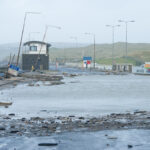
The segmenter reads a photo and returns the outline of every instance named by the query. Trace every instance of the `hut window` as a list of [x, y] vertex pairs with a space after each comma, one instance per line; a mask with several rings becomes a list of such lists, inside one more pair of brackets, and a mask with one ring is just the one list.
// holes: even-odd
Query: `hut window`
[[30, 46], [30, 51], [37, 51], [37, 46]]

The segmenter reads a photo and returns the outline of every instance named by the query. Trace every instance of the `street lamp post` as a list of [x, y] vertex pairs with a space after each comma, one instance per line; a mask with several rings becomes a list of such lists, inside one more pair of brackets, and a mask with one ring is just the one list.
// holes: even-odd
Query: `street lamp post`
[[[47, 33], [49, 27], [59, 29], [60, 31], [61, 27], [52, 25], [46, 25], [45, 30], [45, 31], [42, 42], [44, 42], [46, 37]], [[42, 48], [42, 44], [39, 52], [39, 56], [40, 55]]]
[[[61, 28], [62, 27], [51, 25], [46, 25], [44, 35], [42, 41], [43, 42], [44, 42], [47, 34], [48, 28], [51, 28], [49, 27], [54, 28], [55, 28], [60, 30]], [[37, 59], [35, 66], [37, 66], [38, 62], [39, 58], [40, 60], [40, 55], [42, 48], [43, 45], [41, 45], [39, 53]]]
[[133, 20], [127, 21], [121, 20], [117, 20], [120, 22], [121, 22], [125, 23], [126, 27], [126, 45], [125, 43], [126, 47], [125, 45], [126, 55], [126, 59], [128, 55], [128, 23], [132, 22], [131, 23], [136, 22]]
[[86, 33], [84, 34], [93, 36], [93, 50], [94, 48], [93, 61], [94, 63], [93, 66], [95, 70], [95, 59], [96, 53], [95, 48], [96, 50], [95, 41], [95, 34], [93, 33]]
[[[44, 42], [46, 37], [47, 33], [49, 27], [59, 29], [60, 31], [61, 27], [52, 25], [46, 25], [44, 34], [42, 42]], [[39, 52], [40, 55], [42, 49], [42, 45]]]
[[26, 21], [27, 15], [30, 14], [41, 14], [38, 12], [26, 12], [24, 18], [23, 26], [21, 36], [19, 47], [17, 59], [16, 65], [18, 66], [20, 53], [21, 49], [22, 43], [24, 32]]
[[62, 27], [51, 25], [46, 25], [45, 30], [44, 37], [43, 35], [43, 40], [42, 41], [44, 42], [47, 34], [48, 28], [51, 28], [49, 27], [54, 28], [55, 28], [60, 30], [61, 28]]
[[114, 35], [115, 29], [115, 27], [120, 27], [120, 25], [106, 25], [106, 27], [111, 27], [112, 29], [112, 66], [114, 63], [114, 42], [115, 44], [114, 39], [115, 33]]

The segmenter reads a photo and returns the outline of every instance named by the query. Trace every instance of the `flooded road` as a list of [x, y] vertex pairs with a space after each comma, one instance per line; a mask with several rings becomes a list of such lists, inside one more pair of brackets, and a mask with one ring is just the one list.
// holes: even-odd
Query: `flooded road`
[[[17, 150], [46, 150], [105, 150], [126, 150], [130, 149], [135, 150], [149, 150], [150, 144], [150, 131], [148, 130], [132, 130], [124, 131], [120, 130], [122, 131], [110, 131], [90, 132], [86, 132], [82, 133], [78, 132], [73, 132], [56, 135], [52, 135], [51, 137], [19, 137], [1, 138], [0, 141], [0, 149], [7, 150], [7, 149], [12, 150], [16, 149]], [[44, 143], [42, 142], [49, 143], [58, 143], [58, 146], [49, 146], [41, 147], [37, 145], [40, 143]]]
[[[43, 81], [23, 84], [19, 84], [13, 88], [9, 88], [1, 90], [0, 95], [0, 101], [5, 102], [13, 102], [12, 106], [5, 108], [1, 107], [0, 111], [1, 115], [1, 128], [0, 149], [18, 150], [19, 149], [24, 150], [29, 149], [33, 150], [35, 149], [44, 150], [48, 149], [57, 150], [97, 150], [101, 149], [118, 150], [126, 150], [130, 148], [137, 150], [148, 150], [150, 145], [149, 136], [149, 121], [150, 115], [144, 111], [149, 111], [150, 105], [149, 95], [150, 89], [150, 76], [138, 76], [130, 74], [128, 75], [105, 75], [102, 73], [78, 70], [71, 68], [73, 69], [59, 70], [62, 72], [80, 74], [79, 76], [71, 77], [64, 77], [63, 82], [66, 84], [55, 85], [51, 85], [49, 81]], [[40, 143], [57, 143], [57, 146], [48, 147], [50, 146], [39, 146]], [[106, 114], [112, 114], [109, 116], [103, 117], [99, 120], [95, 118]], [[126, 113], [115, 115], [110, 113]], [[1, 114], [9, 114], [8, 116], [4, 116]], [[142, 112], [138, 112], [138, 110], [145, 110]], [[88, 126], [90, 130], [85, 130]], [[65, 116], [71, 116], [69, 117], [63, 117]], [[41, 117], [46, 119], [39, 118]]]
[[19, 85], [14, 88], [6, 89], [1, 91], [0, 97], [0, 101], [12, 101], [13, 105], [7, 109], [3, 107], [0, 111], [2, 114], [14, 113], [19, 116], [56, 116], [60, 115], [62, 116], [67, 115], [86, 116], [96, 116], [103, 115], [109, 113], [113, 113], [130, 111], [132, 112], [136, 110], [145, 110], [149, 111], [150, 105], [149, 93], [150, 91], [150, 77], [146, 76], [124, 75], [125, 76], [117, 75], [100, 75], [85, 74], [73, 78], [65, 77], [64, 80], [65, 84], [52, 86], [49, 86], [48, 83], [38, 82], [39, 86], [27, 86], [29, 84]]

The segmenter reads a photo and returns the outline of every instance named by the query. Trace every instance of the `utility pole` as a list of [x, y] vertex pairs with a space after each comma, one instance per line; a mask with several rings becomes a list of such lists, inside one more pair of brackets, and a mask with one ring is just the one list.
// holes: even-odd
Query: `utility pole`
[[95, 68], [95, 34], [93, 34], [94, 38], [94, 70]]
[[115, 36], [115, 29], [116, 27], [120, 27], [120, 25], [106, 25], [106, 27], [111, 27], [112, 29], [112, 66], [114, 63], [114, 50], [115, 46], [114, 48], [115, 44], [114, 46], [115, 42], [114, 38]]
[[[46, 37], [47, 33], [49, 27], [59, 29], [60, 31], [61, 27], [52, 25], [46, 25], [44, 35], [42, 41], [43, 42], [44, 42]], [[42, 48], [43, 45], [41, 45], [39, 53], [37, 59], [35, 66], [36, 67], [38, 67], [38, 62], [40, 58], [40, 55]], [[35, 69], [36, 69], [36, 68], [35, 67]]]
[[21, 39], [20, 40], [18, 54], [17, 59], [16, 66], [18, 66], [20, 53], [21, 49], [22, 43], [24, 32], [25, 27], [26, 23], [26, 19], [28, 14], [41, 14], [38, 12], [26, 12], [24, 18], [23, 26], [21, 35]]
[[126, 35], [125, 42], [126, 40], [125, 47], [125, 55], [127, 59], [128, 56], [128, 23], [132, 23], [136, 21], [132, 20], [129, 21], [125, 20], [118, 20], [118, 22], [122, 22], [125, 23], [126, 29]]

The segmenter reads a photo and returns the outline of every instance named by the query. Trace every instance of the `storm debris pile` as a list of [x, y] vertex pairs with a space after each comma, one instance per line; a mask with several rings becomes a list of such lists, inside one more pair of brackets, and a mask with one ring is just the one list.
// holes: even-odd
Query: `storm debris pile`
[[60, 81], [63, 79], [63, 75], [53, 74], [51, 72], [49, 73], [31, 72], [27, 72], [27, 73], [20, 74], [20, 76], [18, 77], [11, 77], [8, 79], [4, 79], [6, 80], [1, 81], [0, 85], [1, 89], [4, 88], [13, 87], [18, 85], [16, 84], [23, 83], [28, 83], [29, 86], [41, 86], [35, 82], [41, 81], [44, 82], [49, 82], [48, 86], [49, 84], [49, 86], [53, 85], [57, 85], [64, 84], [64, 82]]
[[14, 115], [2, 116], [0, 118], [1, 124], [0, 129], [0, 136], [2, 137], [14, 135], [23, 136], [21, 135], [28, 136], [48, 136], [52, 134], [53, 133], [59, 133], [69, 131], [83, 131], [81, 130], [88, 131], [97, 131], [108, 130], [129, 129], [150, 129], [150, 112], [141, 111], [141, 112], [128, 113], [124, 114], [111, 114], [106, 116], [98, 117], [91, 117], [91, 118], [71, 116], [65, 117], [60, 116], [56, 117], [43, 118], [39, 117], [31, 117], [30, 119], [24, 118], [18, 119], [14, 119]]

